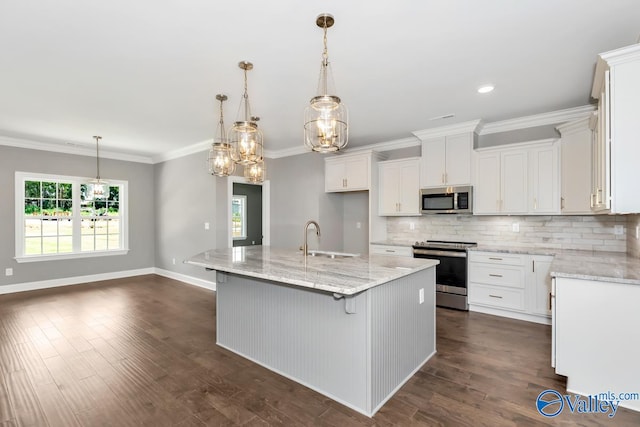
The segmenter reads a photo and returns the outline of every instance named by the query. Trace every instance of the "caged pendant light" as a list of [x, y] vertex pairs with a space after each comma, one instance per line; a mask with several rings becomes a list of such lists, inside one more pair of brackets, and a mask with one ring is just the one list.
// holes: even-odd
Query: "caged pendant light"
[[229, 98], [225, 95], [219, 94], [215, 97], [220, 103], [220, 116], [215, 138], [208, 155], [208, 170], [210, 174], [223, 177], [228, 176], [233, 174], [236, 166], [231, 157], [231, 146], [227, 141], [224, 123], [223, 108], [223, 102]]
[[251, 116], [250, 106], [247, 85], [247, 72], [253, 68], [253, 64], [246, 61], [241, 61], [238, 65], [244, 72], [244, 91], [238, 113], [238, 117], [240, 114], [240, 110], [244, 110], [244, 120], [236, 121], [230, 129], [228, 135], [228, 139], [231, 146], [231, 157], [234, 162], [245, 166], [255, 164], [263, 160], [263, 137], [262, 133], [258, 128], [257, 122], [259, 118]]
[[329, 83], [333, 84], [331, 68], [328, 58], [327, 39], [327, 29], [334, 25], [335, 20], [331, 14], [320, 14], [316, 20], [316, 25], [324, 30], [323, 44], [324, 43], [318, 89], [318, 94], [310, 100], [310, 104], [306, 107], [304, 115], [304, 125], [305, 145], [314, 151], [324, 153], [337, 151], [344, 148], [348, 141], [348, 110], [337, 95], [333, 95]]
[[259, 183], [264, 182], [265, 178], [266, 169], [265, 168], [265, 164], [264, 160], [261, 161], [254, 164], [245, 166], [244, 169], [244, 177], [250, 182], [255, 183]]
[[99, 145], [99, 141], [103, 138], [100, 136], [93, 136], [96, 142], [96, 178], [89, 181], [87, 191], [88, 200], [95, 199], [102, 199], [108, 197], [109, 193], [109, 183], [100, 177], [100, 168]]

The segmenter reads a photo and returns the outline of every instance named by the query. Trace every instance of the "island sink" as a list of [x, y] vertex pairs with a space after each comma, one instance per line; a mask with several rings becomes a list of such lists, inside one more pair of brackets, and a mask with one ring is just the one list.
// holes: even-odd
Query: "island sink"
[[359, 254], [354, 253], [338, 252], [334, 251], [314, 250], [309, 250], [308, 253], [309, 256], [326, 256], [334, 259], [338, 257], [340, 258], [344, 258], [357, 257], [361, 255]]

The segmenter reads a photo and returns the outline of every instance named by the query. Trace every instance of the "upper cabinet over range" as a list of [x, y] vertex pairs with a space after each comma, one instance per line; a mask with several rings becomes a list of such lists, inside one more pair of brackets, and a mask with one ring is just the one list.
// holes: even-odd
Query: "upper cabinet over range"
[[592, 199], [591, 204], [595, 211], [606, 213], [640, 213], [640, 199], [638, 195], [637, 184], [640, 180], [640, 169], [637, 164], [640, 157], [640, 121], [637, 116], [640, 109], [640, 44], [630, 46], [600, 54], [597, 61], [591, 96], [598, 100], [598, 113], [593, 125], [594, 134]]
[[412, 133], [422, 141], [422, 147], [420, 184], [421, 188], [452, 186], [471, 185], [473, 176], [472, 171], [473, 166], [472, 157], [474, 143], [477, 137], [476, 133], [482, 121], [476, 120], [451, 126], [416, 131]]

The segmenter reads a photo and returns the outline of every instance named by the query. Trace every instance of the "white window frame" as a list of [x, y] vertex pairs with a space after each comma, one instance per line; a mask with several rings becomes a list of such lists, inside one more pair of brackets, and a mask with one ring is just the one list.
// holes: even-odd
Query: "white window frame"
[[[247, 195], [233, 195], [232, 200], [237, 198], [238, 199], [243, 200], [241, 204], [242, 206], [242, 222], [241, 220], [242, 228], [242, 236], [237, 237], [233, 237], [233, 240], [247, 240]], [[233, 228], [233, 223], [232, 223], [230, 228]], [[233, 215], [231, 220], [233, 221]]]
[[75, 247], [80, 248], [75, 239], [81, 239], [80, 230], [81, 221], [80, 208], [80, 185], [88, 183], [93, 178], [15, 171], [15, 260], [19, 263], [57, 260], [74, 259], [128, 254], [129, 250], [128, 239], [128, 181], [108, 179], [110, 185], [119, 185], [121, 189], [119, 195], [120, 231], [120, 248], [109, 250], [80, 251], [67, 253], [26, 255], [24, 251], [25, 237], [25, 216], [24, 212], [25, 188], [25, 181], [60, 181], [72, 183], [74, 187], [72, 191], [74, 228], [73, 238]]

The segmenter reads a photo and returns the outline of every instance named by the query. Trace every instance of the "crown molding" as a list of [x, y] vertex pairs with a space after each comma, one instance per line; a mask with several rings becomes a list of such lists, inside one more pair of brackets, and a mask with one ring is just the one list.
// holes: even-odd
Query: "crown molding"
[[164, 153], [159, 154], [152, 157], [152, 160], [154, 164], [172, 160], [196, 153], [198, 153], [209, 149], [210, 145], [213, 143], [213, 139], [203, 141], [184, 147]]
[[299, 145], [294, 147], [278, 150], [265, 150], [263, 155], [267, 158], [275, 159], [297, 155], [307, 153], [313, 152], [305, 146]]
[[460, 133], [475, 132], [477, 133], [483, 124], [481, 119], [445, 126], [421, 130], [414, 131], [411, 133], [421, 140], [441, 137]]
[[510, 131], [540, 126], [553, 125], [587, 117], [596, 109], [591, 105], [584, 106], [567, 109], [512, 119], [489, 123], [485, 124], [479, 131], [479, 135], [484, 135]]
[[[49, 143], [31, 140], [2, 136], [0, 136], [0, 145], [29, 149], [77, 155], [95, 157], [96, 154], [95, 149], [77, 145], [66, 145], [53, 143]], [[144, 156], [129, 154], [100, 149], [100, 157], [103, 158], [149, 164], [153, 163], [152, 158]]]

